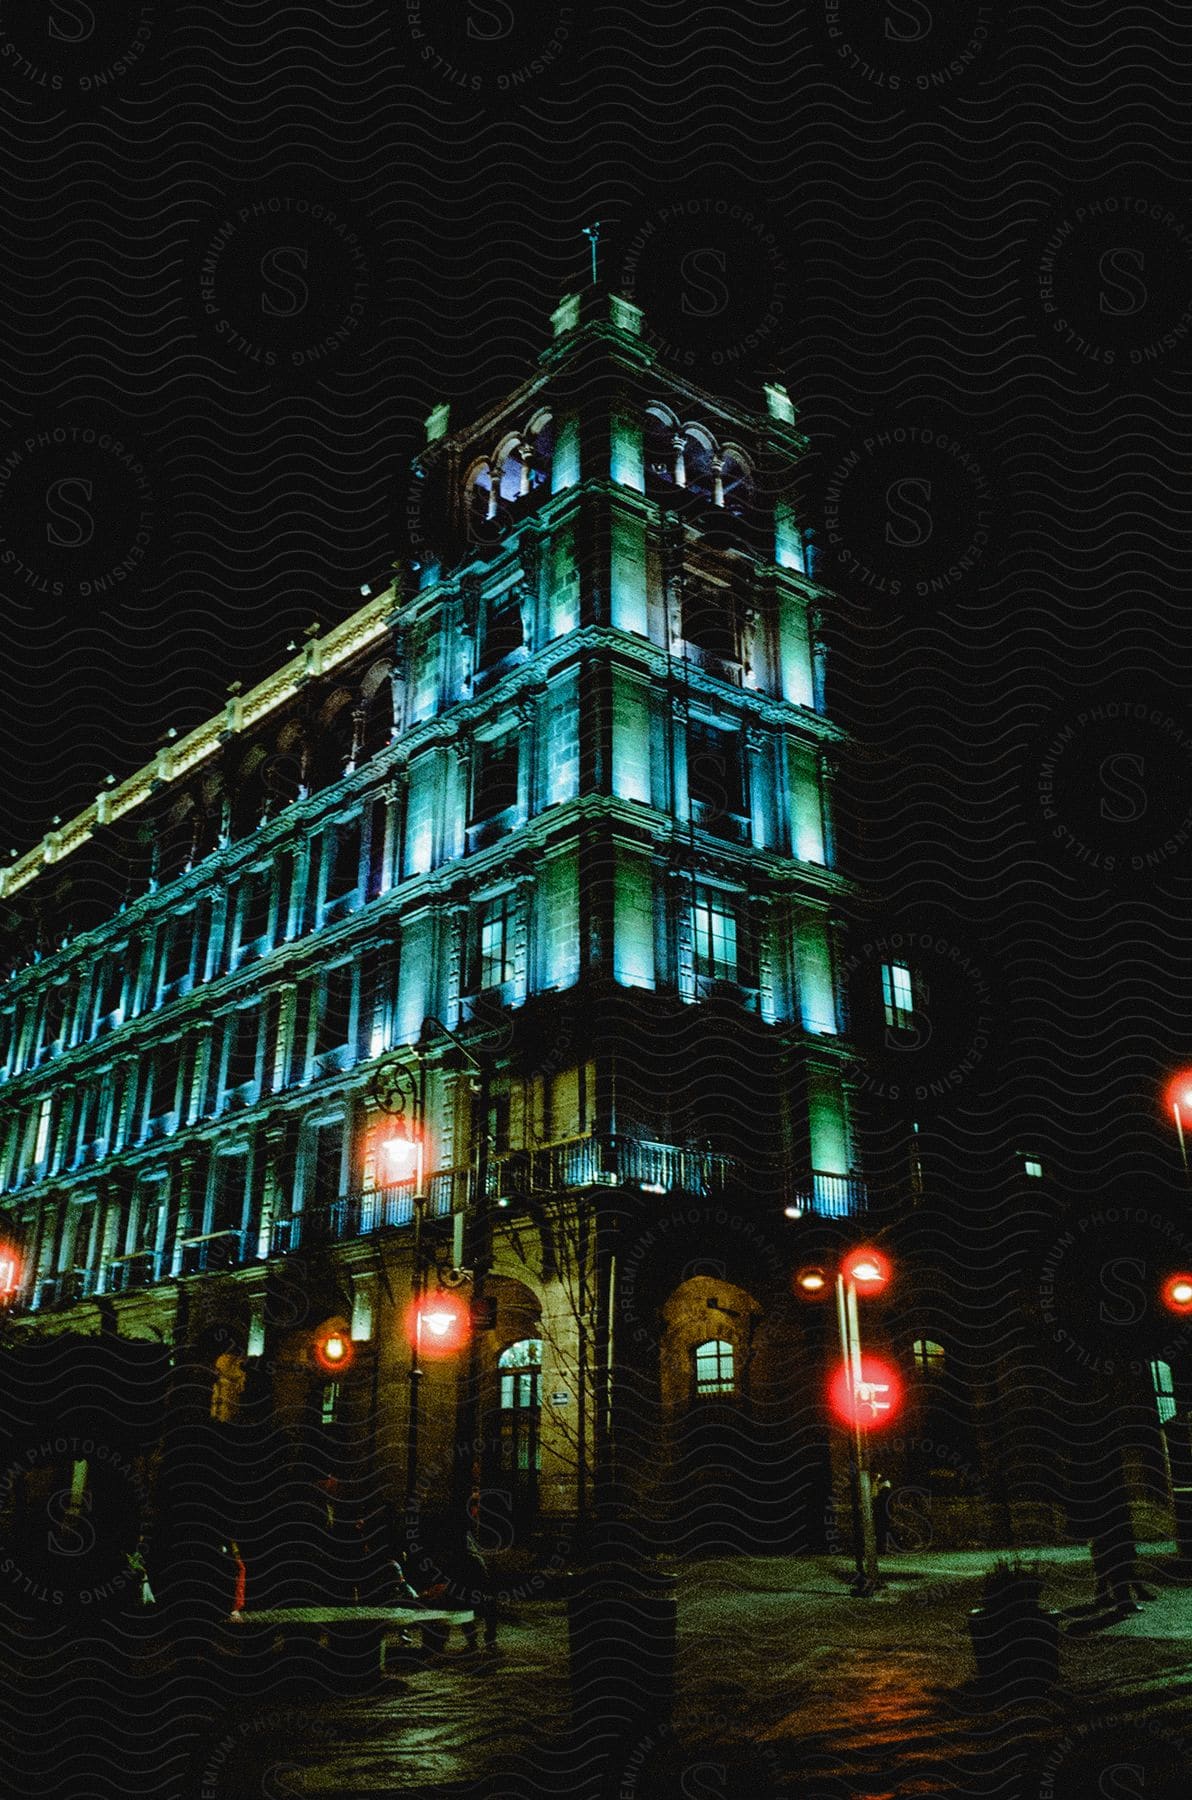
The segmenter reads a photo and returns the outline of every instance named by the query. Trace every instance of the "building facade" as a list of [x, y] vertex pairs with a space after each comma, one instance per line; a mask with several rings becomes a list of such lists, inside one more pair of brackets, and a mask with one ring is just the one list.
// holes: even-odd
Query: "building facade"
[[[168, 737], [153, 761], [0, 875], [13, 967], [0, 998], [0, 1188], [14, 1231], [12, 1329], [163, 1341], [192, 1374], [190, 1402], [214, 1429], [253, 1420], [351, 1494], [400, 1504], [480, 1493], [497, 1541], [584, 1517], [611, 1482], [668, 1529], [822, 1542], [832, 1477], [819, 1379], [831, 1336], [791, 1295], [792, 1229], [847, 1226], [867, 1209], [852, 1110], [837, 931], [849, 884], [835, 867], [832, 771], [841, 733], [824, 712], [823, 592], [794, 494], [805, 443], [783, 386], [749, 414], [659, 367], [633, 304], [595, 288], [563, 300], [534, 374], [499, 406], [460, 426], [438, 406], [410, 475], [407, 546], [390, 583], [326, 636], [312, 629], [290, 663], [187, 737]], [[904, 1347], [928, 1388], [944, 1351], [924, 1330]], [[435, 1343], [427, 1301], [468, 1321]], [[906, 970], [890, 971], [886, 1009], [909, 1005]]]

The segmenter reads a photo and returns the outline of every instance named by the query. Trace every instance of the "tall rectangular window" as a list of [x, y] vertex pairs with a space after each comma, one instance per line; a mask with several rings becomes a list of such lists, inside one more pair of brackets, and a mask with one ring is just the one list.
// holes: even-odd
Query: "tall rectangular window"
[[225, 1089], [230, 1091], [242, 1088], [256, 1079], [260, 1029], [260, 1008], [254, 1005], [239, 1009], [230, 1016], [227, 1027], [227, 1059], [225, 1075]]
[[213, 1178], [209, 1232], [238, 1232], [242, 1227], [247, 1191], [248, 1169], [247, 1155], [241, 1151], [216, 1157]]
[[519, 737], [516, 732], [509, 732], [499, 737], [480, 741], [475, 745], [475, 754], [471, 822], [479, 822], [492, 817], [516, 805], [518, 796]]
[[357, 891], [360, 882], [361, 862], [361, 828], [359, 819], [343, 820], [329, 829], [324, 838], [325, 876], [324, 902], [329, 905]]
[[484, 903], [480, 911], [477, 946], [477, 989], [484, 990], [497, 987], [513, 979], [514, 970], [513, 959], [514, 896], [510, 890]]
[[250, 870], [243, 876], [240, 886], [239, 942], [242, 950], [258, 947], [268, 936], [271, 915], [273, 883], [271, 866]]
[[699, 822], [714, 831], [719, 821], [740, 819], [746, 812], [744, 744], [741, 732], [693, 719], [689, 722], [687, 744], [687, 775], [689, 799], [704, 813]]
[[52, 1096], [46, 1095], [39, 1101], [36, 1111], [36, 1122], [33, 1161], [35, 1167], [42, 1167], [47, 1161], [50, 1149], [53, 1108]]
[[351, 1020], [354, 982], [354, 963], [344, 962], [326, 971], [321, 982], [319, 1013], [313, 1054], [318, 1056], [349, 1044], [351, 1036]]
[[739, 909], [733, 897], [713, 889], [701, 887], [697, 889], [692, 912], [695, 967], [696, 974], [710, 979], [735, 981], [741, 978], [743, 961]]
[[913, 1025], [914, 1001], [911, 971], [908, 966], [900, 963], [890, 963], [881, 965], [881, 976], [885, 1026], [895, 1029], [908, 1029]]
[[521, 608], [515, 592], [510, 591], [492, 601], [486, 609], [479, 663], [481, 669], [488, 669], [521, 647], [524, 640]]

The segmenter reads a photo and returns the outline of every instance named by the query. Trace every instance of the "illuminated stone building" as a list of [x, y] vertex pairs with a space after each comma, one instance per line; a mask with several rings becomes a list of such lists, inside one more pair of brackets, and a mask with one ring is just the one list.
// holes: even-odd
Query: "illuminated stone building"
[[[322, 1443], [343, 1477], [406, 1493], [410, 1388], [420, 1390], [415, 1487], [444, 1492], [461, 1460], [517, 1524], [583, 1515], [610, 1470], [671, 1518], [739, 1422], [784, 1472], [768, 1501], [789, 1519], [792, 1493], [820, 1467], [822, 1430], [807, 1408], [809, 1354], [788, 1292], [791, 1221], [863, 1211], [845, 1072], [834, 935], [845, 883], [834, 867], [831, 769], [838, 731], [825, 714], [819, 587], [792, 494], [804, 445], [786, 389], [767, 384], [748, 413], [661, 369], [635, 306], [595, 287], [563, 301], [535, 370], [502, 404], [466, 423], [436, 407], [410, 476], [407, 544], [390, 583], [252, 691], [232, 691], [222, 714], [181, 737], [0, 875], [15, 966], [0, 998], [0, 1184], [22, 1246], [16, 1329], [162, 1339], [209, 1376], [210, 1419], [231, 1424], [254, 1394], [285, 1430]], [[407, 1317], [417, 1284], [475, 1303], [471, 1344], [411, 1377]], [[415, 1172], [393, 1118], [400, 1107], [423, 1147]], [[330, 1367], [321, 1347], [337, 1334], [348, 1350]]]

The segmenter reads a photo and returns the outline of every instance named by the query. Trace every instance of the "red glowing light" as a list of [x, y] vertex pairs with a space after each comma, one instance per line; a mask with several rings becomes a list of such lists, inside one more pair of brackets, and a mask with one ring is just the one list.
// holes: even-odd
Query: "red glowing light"
[[1192, 1069], [1183, 1069], [1174, 1074], [1169, 1080], [1165, 1089], [1165, 1102], [1170, 1113], [1178, 1110], [1182, 1124], [1192, 1128]]
[[422, 1358], [432, 1359], [448, 1357], [459, 1351], [467, 1341], [470, 1329], [470, 1307], [455, 1293], [439, 1292], [422, 1297], [411, 1309], [407, 1317], [407, 1332]]
[[842, 1361], [832, 1378], [828, 1395], [832, 1410], [841, 1421], [850, 1426], [858, 1423], [869, 1429], [879, 1429], [895, 1417], [901, 1404], [903, 1389], [901, 1376], [894, 1366], [880, 1358], [863, 1353], [860, 1359], [860, 1381], [854, 1384], [851, 1366]]
[[0, 1299], [8, 1298], [19, 1288], [21, 1280], [21, 1264], [16, 1252], [7, 1247], [0, 1247]]
[[1170, 1312], [1183, 1315], [1192, 1314], [1192, 1273], [1180, 1272], [1167, 1277], [1163, 1285], [1162, 1292], [1163, 1303]]
[[347, 1333], [340, 1328], [329, 1328], [314, 1343], [314, 1355], [316, 1363], [325, 1372], [333, 1374], [342, 1372], [350, 1366], [354, 1353], [353, 1345]]
[[879, 1293], [888, 1283], [891, 1275], [891, 1266], [888, 1259], [880, 1252], [870, 1247], [860, 1247], [847, 1254], [842, 1263], [842, 1271], [846, 1279], [851, 1279], [859, 1297]]

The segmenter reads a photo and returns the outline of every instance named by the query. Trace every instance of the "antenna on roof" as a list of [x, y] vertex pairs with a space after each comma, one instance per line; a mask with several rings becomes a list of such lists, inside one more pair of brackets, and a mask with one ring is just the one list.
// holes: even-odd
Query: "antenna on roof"
[[600, 221], [596, 220], [590, 225], [582, 228], [584, 235], [589, 239], [591, 258], [591, 279], [594, 286], [598, 278], [597, 267], [597, 251], [600, 229]]

